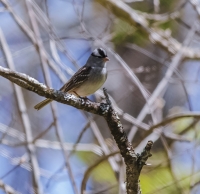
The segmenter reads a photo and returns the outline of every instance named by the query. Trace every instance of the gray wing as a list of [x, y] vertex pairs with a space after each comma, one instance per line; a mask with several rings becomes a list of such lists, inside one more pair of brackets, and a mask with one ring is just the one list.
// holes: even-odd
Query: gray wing
[[84, 66], [80, 68], [71, 78], [60, 90], [64, 92], [68, 92], [78, 87], [84, 82], [87, 80], [88, 80], [90, 74], [92, 69], [92, 67], [91, 67]]

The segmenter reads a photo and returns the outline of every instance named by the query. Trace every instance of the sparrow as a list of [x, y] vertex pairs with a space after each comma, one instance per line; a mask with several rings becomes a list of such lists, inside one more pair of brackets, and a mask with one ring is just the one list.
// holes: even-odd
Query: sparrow
[[[105, 50], [101, 48], [96, 48], [92, 53], [88, 59], [85, 65], [78, 70], [70, 79], [67, 83], [63, 85], [60, 89], [61, 92], [72, 94], [78, 97], [82, 97], [84, 98], [94, 93], [95, 92], [103, 85], [107, 78], [107, 74], [106, 63], [109, 59]], [[34, 106], [35, 109], [39, 110], [54, 100], [48, 99], [46, 99]]]

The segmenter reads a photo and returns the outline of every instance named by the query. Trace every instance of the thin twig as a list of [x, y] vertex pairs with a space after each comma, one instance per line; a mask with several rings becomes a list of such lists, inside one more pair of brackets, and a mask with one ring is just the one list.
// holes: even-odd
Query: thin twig
[[[36, 37], [36, 39], [35, 37], [37, 43], [40, 57], [41, 60], [44, 77], [47, 84], [47, 85], [51, 86], [51, 81], [49, 73], [47, 63], [49, 62], [43, 57], [42, 52], [42, 50], [45, 50], [43, 46], [42, 42], [40, 38], [40, 34], [37, 23], [35, 19], [35, 16], [32, 9], [32, 5], [28, 3], [30, 2], [30, 0], [26, 0], [26, 3], [29, 15], [30, 20], [32, 25], [33, 31]], [[60, 143], [61, 148], [64, 156], [66, 168], [68, 169], [70, 180], [75, 194], [78, 194], [78, 190], [76, 184], [73, 173], [72, 172], [71, 166], [69, 162], [69, 157], [64, 148], [64, 142], [62, 138], [63, 137], [61, 128], [60, 127], [58, 123], [56, 109], [54, 102], [50, 104], [56, 131], [56, 133], [57, 137]]]
[[[183, 50], [184, 52], [184, 47], [182, 47], [179, 51], [173, 58], [171, 63], [165, 75], [156, 88], [152, 94], [148, 101], [148, 104], [145, 104], [145, 105], [141, 111], [137, 118], [138, 118], [139, 121], [142, 121], [148, 113], [149, 111], [148, 107], [150, 106], [148, 105], [153, 105], [158, 97], [161, 97], [165, 92], [169, 82], [168, 83], [169, 78], [173, 75], [174, 71], [175, 71], [180, 63], [180, 62], [185, 56]], [[196, 30], [194, 25], [193, 27], [188, 34], [183, 44], [187, 46], [190, 42]], [[132, 140], [137, 130], [137, 127], [133, 126], [128, 136], [130, 140]], [[145, 142], [146, 141], [142, 142], [145, 143]]]
[[83, 179], [81, 185], [81, 194], [84, 194], [84, 192], [86, 188], [86, 184], [90, 174], [94, 169], [95, 168], [100, 164], [106, 160], [110, 157], [120, 153], [119, 151], [115, 151], [117, 152], [110, 153], [110, 154], [103, 157], [102, 157], [98, 160], [92, 165], [88, 168], [84, 174]]
[[[20, 114], [22, 120], [23, 126], [25, 133], [27, 142], [33, 142], [32, 141], [33, 137], [32, 135], [32, 131], [29, 117], [27, 111], [25, 102], [23, 94], [22, 89], [14, 84], [13, 85], [14, 89], [17, 103]], [[42, 187], [41, 183], [39, 179], [40, 179], [39, 167], [35, 153], [35, 148], [33, 144], [31, 143], [29, 143], [27, 146], [28, 151], [31, 162], [33, 169], [33, 183], [34, 189], [36, 189], [37, 194], [42, 194]], [[13, 62], [11, 54], [1, 29], [0, 30], [0, 40], [2, 47], [4, 53], [7, 60], [7, 64], [10, 69], [15, 70], [14, 62]]]
[[[74, 97], [68, 94], [63, 94], [62, 92], [51, 89], [47, 89], [45, 86], [34, 79], [28, 76], [15, 71], [11, 71], [8, 69], [0, 66], [0, 75], [10, 80], [26, 89], [30, 90], [41, 95], [51, 99], [62, 102], [66, 104], [69, 104], [83, 110], [103, 116], [106, 121], [113, 136], [117, 144], [123, 158], [127, 166], [126, 171], [127, 177], [126, 182], [127, 180], [127, 194], [136, 194], [140, 191], [139, 180], [140, 172], [143, 165], [145, 165], [144, 161], [146, 161], [150, 154], [148, 154], [152, 146], [152, 142], [149, 141], [141, 155], [136, 155], [133, 149], [132, 145], [128, 140], [126, 135], [123, 129], [123, 127], [117, 114], [108, 104], [100, 103], [95, 103], [88, 100], [84, 100], [79, 98]], [[133, 178], [132, 174], [136, 174]], [[18, 77], [18, 79], [13, 77], [11, 76]], [[20, 80], [21, 77], [24, 80]], [[34, 87], [32, 86], [36, 86], [36, 88]], [[140, 159], [137, 158], [140, 157]]]
[[10, 194], [21, 194], [21, 193], [17, 191], [13, 188], [10, 186], [6, 184], [1, 180], [0, 181], [0, 188], [1, 188], [6, 192]]
[[168, 33], [160, 28], [152, 28], [151, 29], [149, 20], [143, 15], [133, 9], [122, 1], [120, 0], [95, 0], [104, 6], [105, 7], [112, 11], [112, 13], [116, 15], [117, 17], [121, 18], [127, 22], [131, 25], [135, 26], [140, 29], [143, 33], [147, 34], [152, 42], [162, 46], [165, 50], [174, 55], [176, 53], [183, 47], [183, 55], [187, 58], [195, 59], [200, 58], [200, 52], [198, 48], [189, 48], [186, 46], [184, 46], [179, 42], [175, 39]]
[[[31, 40], [35, 46], [39, 47], [39, 45], [38, 45], [35, 37], [34, 34], [27, 24], [17, 15], [12, 7], [9, 3], [8, 0], [1, 0], [1, 1], [12, 15], [14, 19], [19, 26], [26, 34]], [[47, 60], [49, 65], [63, 82], [66, 82], [67, 80], [64, 75], [62, 71], [59, 69], [55, 63], [51, 58], [47, 52], [43, 49], [42, 51], [43, 57]]]
[[165, 119], [161, 121], [162, 122], [156, 124], [149, 128], [149, 132], [150, 131], [152, 132], [155, 128], [159, 128], [159, 127], [167, 125], [167, 124], [177, 120], [177, 119], [188, 118], [195, 118], [199, 119], [200, 117], [200, 112], [186, 112], [184, 113], [179, 113], [171, 115]]

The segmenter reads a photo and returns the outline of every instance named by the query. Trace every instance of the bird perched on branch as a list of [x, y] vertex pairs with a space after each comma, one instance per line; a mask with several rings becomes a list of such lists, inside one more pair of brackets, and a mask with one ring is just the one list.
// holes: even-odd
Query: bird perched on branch
[[[92, 94], [98, 90], [104, 83], [106, 81], [107, 75], [106, 62], [110, 60], [108, 58], [105, 50], [101, 48], [96, 48], [92, 53], [88, 59], [85, 65], [78, 70], [71, 78], [69, 81], [60, 88], [60, 91], [76, 95], [78, 97], [85, 97]], [[39, 110], [45, 106], [53, 100], [50, 99], [45, 99], [45, 100], [41, 102], [34, 106], [35, 109]]]

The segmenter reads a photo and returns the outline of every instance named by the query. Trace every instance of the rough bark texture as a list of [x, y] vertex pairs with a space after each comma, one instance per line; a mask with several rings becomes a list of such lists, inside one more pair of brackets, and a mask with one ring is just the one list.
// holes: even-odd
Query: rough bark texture
[[36, 93], [41, 96], [52, 99], [57, 101], [74, 107], [92, 113], [99, 115], [104, 117], [115, 140], [126, 165], [126, 184], [127, 194], [140, 194], [141, 192], [139, 182], [139, 178], [142, 167], [144, 166], [147, 159], [151, 156], [150, 151], [154, 142], [149, 141], [141, 154], [136, 154], [131, 144], [128, 140], [127, 136], [123, 129], [120, 119], [117, 114], [112, 107], [109, 97], [105, 89], [104, 88], [104, 92], [106, 99], [106, 103], [100, 103], [92, 102], [89, 100], [78, 98], [72, 95], [68, 94], [52, 89], [48, 88], [43, 84], [39, 82], [33, 78], [29, 76], [0, 66], [0, 75], [8, 79], [19, 86]]

